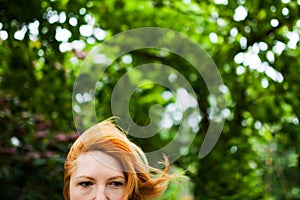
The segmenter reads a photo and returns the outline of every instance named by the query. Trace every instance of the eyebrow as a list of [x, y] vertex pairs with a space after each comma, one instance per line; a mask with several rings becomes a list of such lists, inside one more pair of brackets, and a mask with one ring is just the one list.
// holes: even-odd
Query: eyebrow
[[[78, 176], [74, 178], [79, 179], [87, 179], [93, 181], [95, 181], [95, 179], [89, 176], [84, 175], [80, 175], [82, 176]], [[117, 179], [121, 179], [126, 181], [126, 178], [124, 176], [118, 175], [120, 176], [114, 176], [109, 178], [108, 180], [111, 180], [109, 181]]]
[[118, 178], [125, 180], [126, 180], [125, 177], [120, 175], [121, 176], [114, 176], [109, 178], [108, 180], [109, 180], [120, 179]]
[[95, 180], [95, 179], [89, 176], [82, 175], [80, 176], [75, 177], [76, 179], [80, 179], [83, 178], [91, 180]]

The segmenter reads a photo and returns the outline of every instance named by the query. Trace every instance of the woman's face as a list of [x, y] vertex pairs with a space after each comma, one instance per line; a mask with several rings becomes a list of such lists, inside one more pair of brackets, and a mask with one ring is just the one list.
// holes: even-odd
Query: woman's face
[[90, 200], [125, 200], [124, 196], [126, 185], [126, 181], [125, 176], [120, 165], [117, 160], [110, 156], [99, 151], [93, 151], [79, 155], [76, 161], [76, 167], [75, 171], [71, 174], [70, 181], [70, 200], [83, 200], [81, 199]]

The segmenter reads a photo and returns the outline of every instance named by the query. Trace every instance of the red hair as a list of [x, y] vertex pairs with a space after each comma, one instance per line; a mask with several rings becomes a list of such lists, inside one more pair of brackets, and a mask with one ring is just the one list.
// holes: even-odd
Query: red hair
[[170, 176], [168, 173], [169, 169], [168, 159], [165, 156], [165, 168], [163, 171], [149, 166], [145, 155], [141, 149], [127, 138], [123, 131], [117, 127], [111, 120], [106, 120], [93, 126], [82, 134], [73, 144], [67, 156], [64, 168], [65, 168], [64, 181], [64, 191], [63, 191], [65, 200], [70, 200], [70, 178], [76, 167], [76, 160], [80, 154], [92, 151], [100, 151], [114, 157], [119, 162], [123, 169], [126, 181], [125, 199], [134, 200], [146, 200], [161, 196], [162, 193], [166, 190]]

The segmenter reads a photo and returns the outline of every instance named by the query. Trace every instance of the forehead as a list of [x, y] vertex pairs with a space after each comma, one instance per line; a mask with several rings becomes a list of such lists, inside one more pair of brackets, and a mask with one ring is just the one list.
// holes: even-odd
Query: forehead
[[76, 167], [74, 173], [73, 171], [73, 175], [78, 176], [82, 175], [95, 176], [107, 177], [112, 176], [124, 176], [122, 168], [119, 162], [113, 157], [107, 154], [103, 153], [99, 151], [93, 151], [85, 153], [79, 155], [76, 161]]

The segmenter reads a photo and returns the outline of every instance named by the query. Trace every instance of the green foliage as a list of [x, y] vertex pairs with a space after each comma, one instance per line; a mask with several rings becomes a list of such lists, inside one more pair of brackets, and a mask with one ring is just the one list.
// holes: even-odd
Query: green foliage
[[[151, 49], [134, 51], [124, 55], [132, 61], [126, 62], [120, 58], [112, 63], [98, 82], [95, 95], [97, 116], [101, 120], [111, 116], [111, 96], [115, 85], [123, 74], [130, 71], [130, 79], [133, 83], [143, 77], [133, 68], [146, 63], [158, 63], [173, 67], [188, 80], [196, 93], [201, 116], [200, 127], [192, 144], [174, 164], [178, 169], [186, 171], [190, 188], [185, 188], [186, 181], [179, 185], [172, 184], [163, 198], [168, 199], [215, 199], [300, 199], [300, 190], [299, 137], [300, 102], [299, 66], [300, 60], [299, 36], [300, 30], [299, 1], [293, 0], [271, 1], [230, 0], [218, 1], [175, 1], [163, 0], [139, 1], [107, 0], [103, 1], [63, 0], [8, 1], [0, 0], [0, 126], [0, 192], [3, 199], [62, 199], [63, 173], [63, 162], [69, 147], [78, 135], [74, 123], [72, 112], [72, 97], [73, 85], [80, 67], [86, 55], [106, 38], [133, 28], [151, 26], [168, 28], [184, 34], [202, 46], [216, 63], [224, 81], [222, 88], [226, 101], [226, 109], [223, 113], [226, 119], [222, 134], [217, 144], [207, 157], [199, 159], [198, 155], [200, 147], [209, 124], [210, 107], [209, 94], [203, 79], [187, 61], [173, 54], [162, 55], [156, 50]], [[148, 82], [133, 94], [129, 108], [132, 117], [138, 125], [146, 125], [150, 123], [150, 114], [161, 117], [162, 113], [160, 109], [148, 109], [154, 104], [159, 104], [166, 108], [175, 102], [174, 94], [168, 99], [162, 98], [163, 92], [170, 92], [168, 89]], [[176, 135], [180, 122], [174, 122], [172, 126], [151, 138], [130, 138], [147, 151], [151, 151], [165, 145]], [[87, 25], [95, 32], [84, 32], [83, 27]], [[181, 196], [183, 190], [187, 190], [189, 195]], [[157, 76], [160, 72], [154, 72], [152, 76]]]

